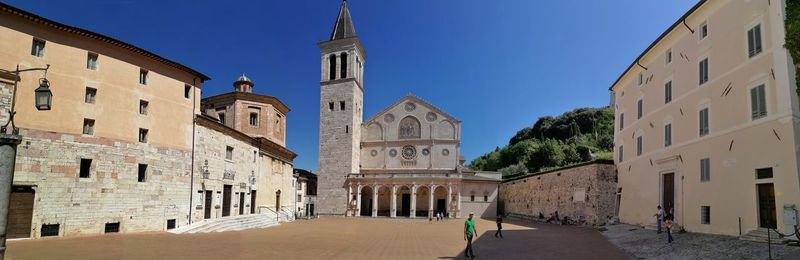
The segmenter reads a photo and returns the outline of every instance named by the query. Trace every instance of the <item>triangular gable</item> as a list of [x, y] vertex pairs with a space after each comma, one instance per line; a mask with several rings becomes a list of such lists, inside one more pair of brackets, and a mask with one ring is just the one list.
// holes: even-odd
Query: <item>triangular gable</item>
[[443, 116], [449, 120], [457, 124], [462, 122], [461, 121], [448, 113], [442, 110], [428, 102], [410, 93], [405, 96], [399, 99], [395, 102], [380, 112], [369, 118], [368, 120], [364, 121], [363, 125], [367, 125], [372, 122], [376, 121], [380, 116], [386, 113], [393, 108], [398, 106], [402, 104], [407, 101], [412, 101], [417, 104], [424, 106], [433, 111]]

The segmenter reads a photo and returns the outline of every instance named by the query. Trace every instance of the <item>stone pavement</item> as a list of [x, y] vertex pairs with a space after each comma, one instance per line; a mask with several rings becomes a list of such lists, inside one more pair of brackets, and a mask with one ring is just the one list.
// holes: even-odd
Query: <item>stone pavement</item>
[[[637, 226], [619, 224], [606, 226], [608, 230], [603, 233], [612, 243], [623, 249], [635, 259], [724, 259], [767, 259], [768, 253], [767, 243], [743, 241], [735, 237], [692, 233], [677, 233], [673, 234], [674, 241], [671, 245], [667, 243], [666, 233], [656, 234], [656, 230], [647, 230]], [[781, 245], [772, 245], [772, 259], [800, 259], [800, 247]]]
[[[463, 259], [463, 219], [430, 223], [426, 220], [353, 218], [330, 217], [313, 220], [301, 220], [266, 229], [233, 232], [178, 235], [167, 233], [131, 234], [118, 234], [87, 237], [9, 241], [7, 259], [148, 259], [329, 259]], [[504, 228], [504, 239], [494, 239], [495, 225], [493, 221], [478, 220], [475, 225], [480, 235], [474, 242], [474, 250], [479, 259], [627, 259], [624, 253], [605, 239], [598, 231], [588, 228], [525, 223], [505, 223]]]

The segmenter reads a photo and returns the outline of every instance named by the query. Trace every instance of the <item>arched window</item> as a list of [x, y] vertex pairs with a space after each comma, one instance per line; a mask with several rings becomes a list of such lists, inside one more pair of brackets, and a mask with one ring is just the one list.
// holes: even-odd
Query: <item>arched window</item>
[[336, 60], [337, 58], [335, 54], [331, 54], [329, 57], [329, 80], [335, 80], [336, 76], [336, 65], [337, 61]]
[[341, 53], [340, 58], [341, 56], [341, 71], [340, 78], [345, 79], [343, 78], [347, 78], [348, 57], [348, 54], [346, 53]]
[[415, 117], [411, 116], [407, 116], [400, 121], [399, 126], [399, 133], [398, 135], [400, 139], [417, 139], [421, 137], [420, 128], [420, 123]]

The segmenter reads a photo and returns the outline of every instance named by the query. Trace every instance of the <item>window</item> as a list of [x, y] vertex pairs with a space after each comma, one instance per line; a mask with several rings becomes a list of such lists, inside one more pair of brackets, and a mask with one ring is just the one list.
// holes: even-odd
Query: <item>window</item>
[[641, 99], [637, 101], [637, 119], [641, 119], [643, 115], [643, 99], [642, 101]]
[[475, 195], [471, 195], [470, 197], [470, 201], [474, 202], [475, 200]]
[[334, 80], [337, 78], [336, 77], [337, 58], [335, 54], [331, 54], [329, 57], [329, 80]]
[[636, 140], [637, 140], [637, 156], [641, 156], [643, 151], [643, 140], [642, 136], [638, 136]]
[[341, 57], [341, 63], [340, 67], [341, 69], [340, 78], [342, 78], [343, 79], [348, 77], [347, 73], [348, 61], [348, 55], [347, 53], [343, 53], [339, 56]]
[[41, 57], [45, 56], [44, 55], [45, 41], [38, 39], [33, 39], [31, 53], [32, 56]]
[[710, 206], [701, 206], [701, 224], [710, 224]]
[[225, 124], [226, 120], [225, 122], [226, 117], [225, 119], [225, 114], [224, 110], [220, 111], [217, 111], [219, 121], [223, 124]]
[[349, 125], [346, 125], [345, 128], [345, 132], [348, 133], [349, 133]]
[[43, 224], [41, 227], [40, 236], [42, 237], [59, 236], [60, 224]]
[[767, 109], [765, 93], [765, 85], [762, 84], [756, 87], [750, 89], [751, 103], [751, 116], [752, 120], [760, 119], [767, 116]]
[[302, 195], [298, 194], [297, 197], [296, 201], [298, 202], [302, 202]]
[[94, 130], [95, 120], [91, 119], [84, 119], [83, 124], [83, 129], [82, 133], [85, 135], [92, 135], [94, 134]]
[[257, 151], [254, 151], [253, 154], [253, 163], [256, 163], [257, 161]]
[[340, 101], [340, 110], [343, 111], [345, 110], [345, 101]]
[[709, 81], [709, 63], [708, 58], [706, 58], [699, 62], [699, 85], [702, 85]]
[[232, 160], [233, 158], [233, 154], [234, 148], [229, 146], [227, 146], [226, 149], [226, 157], [224, 157], [228, 160]]
[[770, 166], [770, 168], [766, 168], [756, 169], [756, 179], [764, 179], [773, 178], [773, 170]]
[[250, 126], [257, 127], [258, 125], [258, 113], [254, 112], [251, 112], [249, 115], [249, 122]]
[[329, 102], [329, 109], [330, 111], [334, 111], [334, 102]]
[[139, 131], [139, 138], [138, 138], [140, 143], [147, 143], [148, 130], [146, 129], [140, 128]]
[[665, 104], [671, 102], [672, 98], [672, 81], [667, 81], [669, 82], [665, 83]]
[[665, 54], [665, 62], [666, 64], [670, 64], [672, 61], [672, 49], [668, 49]]
[[704, 136], [708, 134], [709, 132], [709, 117], [708, 108], [704, 108], [699, 111], [699, 136]]
[[86, 87], [85, 98], [85, 103], [94, 104], [95, 102], [96, 94], [97, 90], [94, 88]]
[[167, 222], [167, 230], [175, 229], [176, 227], [176, 219], [168, 219]]
[[638, 84], [640, 87], [643, 83], [643, 74], [640, 72], [638, 75]]
[[149, 102], [144, 100], [140, 100], [139, 107], [139, 114], [143, 115], [147, 115], [148, 108]]
[[140, 69], [139, 82], [140, 84], [145, 85], [147, 84], [148, 71], [143, 69]]
[[706, 182], [710, 181], [710, 160], [709, 158], [705, 158], [700, 160], [700, 178], [701, 182]]
[[189, 97], [190, 99], [192, 88], [192, 86], [186, 85], [184, 87], [184, 97], [188, 99]]
[[666, 124], [664, 127], [664, 146], [667, 147], [671, 146], [672, 141], [671, 130], [671, 124]]
[[80, 170], [79, 177], [82, 178], [88, 178], [90, 177], [90, 173], [92, 161], [92, 159], [81, 159], [80, 164]]
[[703, 22], [700, 26], [699, 30], [700, 40], [701, 40], [705, 39], [708, 35], [708, 27], [707, 22]]
[[138, 164], [138, 174], [137, 178], [138, 182], [145, 182], [147, 177], [147, 171], [148, 165], [146, 164]]
[[488, 202], [488, 196], [484, 195], [484, 202]]
[[620, 131], [623, 130], [624, 126], [624, 113], [620, 113], [619, 120], [619, 129]]
[[761, 53], [762, 51], [761, 27], [762, 25], [758, 24], [753, 27], [747, 32], [748, 36], [748, 57], [753, 57]]
[[277, 114], [277, 118], [275, 124], [275, 131], [278, 133], [280, 133], [282, 128], [282, 116], [279, 114]]
[[623, 155], [624, 153], [623, 146], [619, 146], [618, 153], [618, 160], [620, 164], [623, 160]]
[[112, 223], [105, 223], [104, 232], [107, 233], [118, 233], [120, 228], [120, 224], [119, 222], [116, 222]]
[[96, 70], [97, 68], [97, 66], [98, 54], [89, 52], [87, 56], [87, 61], [86, 68], [90, 70]]

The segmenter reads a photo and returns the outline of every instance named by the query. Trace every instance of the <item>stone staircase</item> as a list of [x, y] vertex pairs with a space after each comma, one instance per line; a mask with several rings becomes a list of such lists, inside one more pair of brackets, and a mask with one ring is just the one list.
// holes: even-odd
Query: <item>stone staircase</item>
[[[741, 236], [740, 235], [740, 240], [743, 240], [759, 242], [768, 242], [768, 234], [767, 229], [763, 228], [758, 228], [747, 233]], [[772, 243], [780, 243], [781, 239], [780, 235], [775, 232], [768, 232]]]
[[276, 218], [275, 214], [249, 214], [251, 215], [246, 215], [227, 217], [214, 219], [210, 219], [198, 222], [169, 231], [171, 233], [177, 234], [198, 233], [236, 231], [259, 228], [265, 228], [277, 225], [279, 224]]

